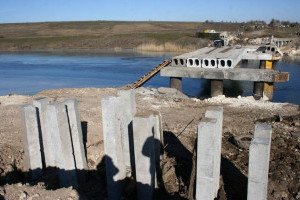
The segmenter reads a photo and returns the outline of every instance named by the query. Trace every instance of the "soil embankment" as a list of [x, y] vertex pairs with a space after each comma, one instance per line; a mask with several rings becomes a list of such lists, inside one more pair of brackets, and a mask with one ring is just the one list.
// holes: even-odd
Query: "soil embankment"
[[[108, 94], [115, 93], [117, 89], [111, 88], [104, 89], [87, 88], [83, 89], [60, 89], [43, 91], [33, 96], [12, 95], [0, 97], [0, 176], [0, 198], [11, 199], [101, 199], [105, 196], [105, 169], [102, 159], [104, 155], [103, 144], [101, 114], [101, 98]], [[253, 135], [254, 123], [267, 123], [273, 125], [268, 194], [268, 199], [300, 199], [300, 177], [300, 111], [297, 105], [256, 101], [250, 97], [236, 99], [232, 98], [218, 97], [205, 100], [191, 99], [182, 94], [169, 89], [138, 88], [136, 92], [137, 105], [138, 109], [156, 110], [161, 112], [163, 119], [163, 123], [165, 150], [165, 158], [163, 162], [163, 179], [166, 192], [162, 194], [165, 199], [188, 199], [189, 182], [192, 169], [193, 151], [195, 143], [198, 123], [204, 116], [207, 106], [214, 105], [224, 105], [224, 117], [222, 150], [221, 187], [219, 199], [246, 199], [249, 142]], [[76, 98], [78, 102], [80, 115], [84, 130], [87, 134], [86, 146], [89, 170], [89, 180], [77, 190], [70, 188], [59, 188], [55, 176], [46, 173], [39, 181], [29, 182], [23, 169], [24, 157], [20, 124], [20, 105], [31, 103], [33, 99], [39, 97], [48, 97], [51, 102], [64, 100], [68, 98]]]

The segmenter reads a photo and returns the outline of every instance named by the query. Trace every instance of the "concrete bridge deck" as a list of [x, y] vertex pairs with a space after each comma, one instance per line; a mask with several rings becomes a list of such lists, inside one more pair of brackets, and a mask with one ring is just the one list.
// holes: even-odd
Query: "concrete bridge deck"
[[242, 47], [240, 46], [229, 46], [220, 48], [212, 47], [207, 47], [191, 52], [180, 55], [172, 58], [172, 66], [177, 67], [188, 67], [209, 68], [232, 68], [236, 67], [241, 60], [278, 60], [281, 56], [281, 52], [275, 46], [271, 48], [255, 46]]
[[[273, 93], [274, 89], [273, 84], [275, 82], [285, 82], [289, 81], [289, 73], [273, 70], [273, 61], [281, 59], [282, 54], [278, 48], [274, 45], [264, 46], [250, 46], [246, 47], [236, 46], [229, 46], [220, 48], [212, 47], [207, 47], [191, 52], [180, 55], [172, 58], [172, 67], [166, 67], [161, 70], [161, 76], [165, 76], [170, 77], [170, 87], [175, 88], [181, 91], [182, 89], [182, 78], [201, 78], [210, 80], [211, 86], [211, 96], [215, 96], [223, 94], [223, 80], [252, 81], [254, 82], [253, 93], [254, 97], [258, 99], [265, 97], [271, 101], [273, 98]], [[259, 60], [260, 64], [259, 69], [252, 69], [234, 68], [243, 60]]]
[[203, 68], [181, 67], [166, 67], [161, 70], [160, 75], [166, 77], [170, 77], [193, 78], [213, 79], [224, 80], [236, 80], [240, 81], [275, 82], [285, 82], [289, 81], [289, 73], [285, 72], [280, 72], [275, 70], [263, 69], [246, 69], [242, 68], [228, 69], [211, 69]]

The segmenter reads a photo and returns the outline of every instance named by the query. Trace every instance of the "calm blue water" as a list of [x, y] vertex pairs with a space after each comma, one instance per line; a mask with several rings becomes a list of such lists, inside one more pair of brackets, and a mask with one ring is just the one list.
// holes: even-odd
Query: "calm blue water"
[[[143, 54], [131, 51], [112, 52], [106, 51], [99, 51], [97, 52], [89, 52], [81, 53], [77, 52], [67, 53], [63, 52], [47, 53], [0, 53], [0, 95], [15, 94], [34, 94], [45, 89], [62, 88], [95, 87], [101, 88], [108, 87], [118, 87], [132, 83], [144, 74], [164, 60], [169, 59], [175, 55], [169, 54]], [[290, 102], [300, 105], [300, 57], [293, 60], [281, 61], [276, 64], [275, 68], [281, 71], [290, 72], [290, 82], [275, 84], [274, 102]], [[209, 85], [207, 81], [195, 79], [183, 79], [183, 92], [191, 96], [207, 97], [209, 93]], [[253, 82], [224, 81], [224, 91], [227, 96], [252, 95]], [[157, 75], [143, 86], [150, 87], [169, 87], [169, 79]], [[241, 67], [258, 67], [258, 62], [249, 62], [248, 65]]]

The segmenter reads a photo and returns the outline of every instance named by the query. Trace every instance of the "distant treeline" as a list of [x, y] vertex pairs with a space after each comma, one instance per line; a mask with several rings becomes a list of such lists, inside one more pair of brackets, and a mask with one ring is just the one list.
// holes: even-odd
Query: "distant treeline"
[[266, 21], [260, 20], [252, 20], [244, 22], [230, 21], [225, 21], [215, 22], [212, 20], [206, 20], [205, 23], [234, 23], [246, 25], [252, 25], [256, 24], [267, 25], [271, 27], [276, 27], [280, 26], [289, 27], [297, 27], [299, 26], [299, 22], [291, 22], [287, 20], [282, 20], [274, 19], [274, 18], [268, 23], [264, 22]]

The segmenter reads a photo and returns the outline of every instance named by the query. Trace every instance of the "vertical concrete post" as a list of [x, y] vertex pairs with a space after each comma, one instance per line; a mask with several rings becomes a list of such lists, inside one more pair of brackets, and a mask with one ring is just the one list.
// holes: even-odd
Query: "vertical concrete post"
[[255, 127], [254, 139], [251, 142], [249, 150], [249, 160], [248, 185], [248, 189], [247, 200], [267, 200], [267, 191], [268, 177], [269, 165], [270, 153], [271, 139], [272, 129], [271, 125], [260, 124], [256, 124]]
[[155, 159], [155, 188], [158, 189], [159, 187], [159, 182], [162, 182], [162, 177], [161, 164], [163, 153], [163, 134], [162, 121], [162, 117], [160, 112], [154, 114], [153, 116], [154, 136], [154, 141]]
[[121, 105], [122, 105], [121, 98], [113, 96], [109, 96], [102, 98], [102, 120], [103, 132], [105, 157], [105, 161], [108, 191], [108, 199], [113, 200], [118, 200], [122, 197], [122, 193], [124, 184], [123, 181], [126, 177], [126, 165], [124, 161], [122, 150], [122, 143], [121, 118], [121, 114], [123, 109]]
[[141, 200], [141, 199], [152, 200], [154, 196], [154, 190], [156, 182], [155, 179], [156, 175], [155, 174], [156, 163], [155, 162], [155, 141], [154, 137], [155, 133], [155, 118], [153, 115], [145, 114], [140, 114], [140, 113], [134, 117], [133, 122], [134, 144], [135, 156], [136, 164], [135, 162], [136, 170], [136, 175], [137, 187], [138, 199]]
[[214, 152], [214, 169], [213, 174], [215, 190], [214, 193], [215, 196], [214, 197], [216, 198], [218, 193], [219, 187], [220, 174], [221, 160], [221, 155], [222, 137], [223, 117], [223, 107], [221, 106], [209, 106], [206, 111], [205, 116], [207, 118], [213, 118], [217, 120], [217, 125], [214, 138], [214, 146], [213, 144]]
[[215, 195], [215, 185], [214, 181], [215, 181], [214, 175], [215, 157], [215, 136], [218, 128], [217, 121], [218, 120], [214, 119], [207, 118], [199, 122], [198, 129], [197, 153], [197, 159], [196, 182], [196, 200], [213, 200]]
[[70, 132], [71, 132], [71, 136], [73, 147], [76, 168], [78, 172], [78, 176], [81, 181], [85, 181], [85, 175], [84, 171], [88, 169], [87, 164], [85, 151], [83, 142], [83, 138], [81, 124], [80, 118], [78, 110], [78, 104], [76, 99], [69, 99], [63, 102], [66, 106]]
[[153, 114], [154, 120], [154, 137], [157, 142], [155, 144], [156, 156], [158, 163], [162, 158], [162, 156], [163, 152], [161, 152], [163, 144], [163, 132], [162, 123], [162, 119], [161, 112], [160, 114], [159, 112], [154, 115]]
[[132, 120], [134, 116], [136, 113], [136, 106], [135, 95], [134, 90], [120, 90], [122, 91], [118, 91], [119, 98], [121, 99], [120, 101], [120, 105], [118, 105], [122, 108], [116, 112], [120, 112], [121, 132], [122, 141], [121, 139], [122, 150], [123, 156], [126, 167], [129, 174], [132, 172], [134, 164], [133, 138], [132, 121]]
[[220, 95], [223, 95], [223, 80], [210, 80], [211, 94], [212, 98], [213, 97]]
[[25, 158], [25, 165], [26, 169], [29, 173], [29, 174], [32, 179], [36, 179], [40, 177], [42, 174], [42, 167], [41, 149], [40, 145], [39, 132], [37, 115], [36, 108], [32, 105], [27, 105], [22, 107], [21, 108], [21, 122], [22, 130], [23, 142]]
[[[253, 91], [253, 97], [257, 100], [261, 99], [263, 97], [264, 83], [262, 82], [254, 82]], [[260, 69], [265, 69], [266, 65], [266, 61], [264, 60], [260, 60], [259, 70]]]
[[61, 187], [68, 187], [73, 186], [75, 189], [77, 186], [77, 179], [75, 163], [73, 154], [73, 150], [68, 121], [65, 104], [61, 103], [53, 103], [47, 105], [47, 118], [49, 123], [50, 131], [52, 137], [53, 145], [52, 149], [57, 149], [54, 151], [56, 163], [56, 167], [58, 168], [58, 173]]
[[[271, 101], [273, 100], [274, 87], [273, 82], [265, 82], [264, 85], [263, 98], [268, 100]], [[266, 61], [266, 63], [265, 68], [268, 69], [272, 69], [273, 67], [273, 61]]]
[[47, 98], [39, 98], [33, 100], [33, 105], [37, 107], [38, 109], [39, 118], [40, 122], [42, 139], [43, 144], [43, 148], [45, 160], [45, 166], [48, 167], [55, 167], [55, 157], [54, 153], [56, 150], [52, 144], [51, 134], [49, 131], [50, 129], [47, 118], [47, 106], [49, 103], [49, 99]]
[[178, 91], [182, 91], [182, 78], [178, 77], [170, 77], [170, 88], [174, 88], [178, 90]]
[[[273, 99], [274, 87], [272, 82], [254, 82], [254, 84], [253, 95], [255, 99], [259, 99], [264, 98], [264, 99], [272, 101]], [[260, 60], [260, 69], [272, 69], [273, 67], [273, 61]]]

